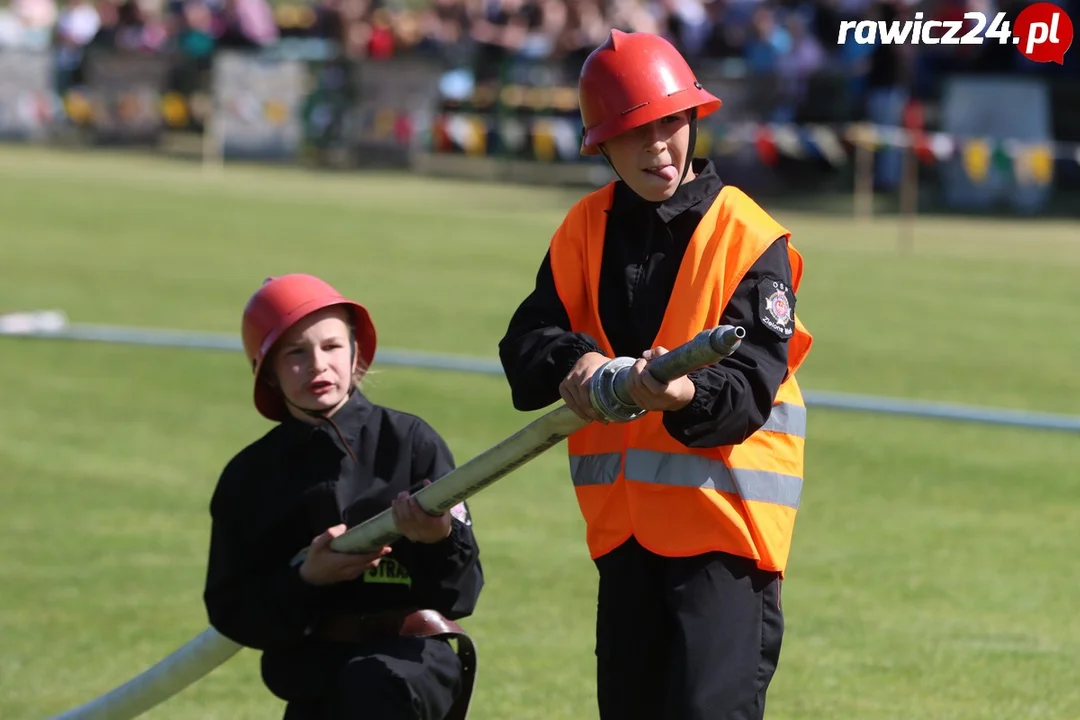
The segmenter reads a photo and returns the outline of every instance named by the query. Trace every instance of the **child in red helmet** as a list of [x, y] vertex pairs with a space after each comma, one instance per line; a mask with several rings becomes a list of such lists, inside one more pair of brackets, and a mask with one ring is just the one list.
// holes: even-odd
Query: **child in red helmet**
[[[232, 458], [223, 471], [211, 500], [212, 532], [204, 600], [212, 627], [240, 644], [262, 650], [262, 678], [271, 692], [287, 702], [285, 720], [381, 719], [386, 720], [446, 720], [465, 717], [476, 665], [470, 640], [453, 621], [472, 614], [484, 581], [468, 509], [463, 503], [441, 517], [430, 516], [408, 495], [453, 469], [454, 459], [440, 435], [420, 418], [369, 402], [357, 386], [374, 358], [377, 334], [366, 309], [311, 275], [288, 275], [267, 280], [248, 302], [243, 315], [243, 346], [254, 375], [254, 405], [275, 426]], [[329, 543], [348, 528], [390, 508], [402, 539], [389, 546], [360, 555], [334, 552]], [[311, 544], [302, 564], [291, 564], [292, 557]], [[459, 637], [458, 654], [446, 638]]]
[[[722, 102], [704, 89], [678, 51], [658, 35], [615, 31], [585, 60], [578, 83], [585, 155], [603, 154], [621, 180], [590, 193], [572, 207], [554, 235], [531, 292], [514, 313], [498, 349], [516, 409], [531, 412], [561, 399], [584, 419], [600, 420], [589, 399], [590, 378], [600, 365], [617, 356], [636, 358], [628, 386], [635, 403], [650, 413], [627, 423], [592, 423], [568, 439], [571, 476], [586, 527], [586, 541], [599, 573], [596, 650], [598, 700], [601, 720], [714, 720], [762, 718], [767, 688], [777, 666], [783, 632], [780, 591], [802, 487], [805, 405], [794, 375], [809, 351], [812, 338], [794, 314], [803, 259], [789, 242], [791, 234], [737, 188], [722, 183], [711, 161], [693, 159], [697, 121], [720, 108]], [[648, 375], [648, 361], [722, 323], [745, 327], [746, 335], [737, 351], [724, 361], [663, 385]]]

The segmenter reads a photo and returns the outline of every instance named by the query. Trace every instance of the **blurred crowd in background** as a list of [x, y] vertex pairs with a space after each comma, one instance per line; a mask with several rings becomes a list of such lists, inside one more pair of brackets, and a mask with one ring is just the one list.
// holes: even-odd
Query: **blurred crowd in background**
[[[870, 117], [894, 117], [905, 98], [932, 95], [935, 77], [956, 71], [1079, 76], [1076, 50], [1067, 56], [1065, 66], [1026, 61], [1012, 44], [923, 45], [837, 44], [840, 23], [846, 20], [902, 20], [921, 10], [925, 19], [962, 20], [966, 11], [1007, 12], [1011, 20], [1027, 3], [1022, 0], [772, 0], [308, 0], [13, 0], [0, 13], [0, 47], [53, 47], [61, 74], [76, 69], [89, 46], [151, 53], [172, 52], [207, 61], [216, 50], [226, 48], [267, 48], [290, 38], [318, 39], [338, 45], [349, 58], [377, 60], [415, 54], [441, 58], [449, 68], [466, 68], [475, 82], [496, 78], [507, 61], [541, 61], [560, 66], [571, 83], [587, 54], [604, 40], [611, 28], [664, 34], [696, 65], [722, 63], [732, 72], [745, 76], [768, 75], [785, 84], [790, 101], [773, 121], [793, 120], [807, 103], [807, 78], [822, 72], [841, 73], [858, 84], [864, 113]], [[1057, 0], [1076, 19], [1080, 0]]]

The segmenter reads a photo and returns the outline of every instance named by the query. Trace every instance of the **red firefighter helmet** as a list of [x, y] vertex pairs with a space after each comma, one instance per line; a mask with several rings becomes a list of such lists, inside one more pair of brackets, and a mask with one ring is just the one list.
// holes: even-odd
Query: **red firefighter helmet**
[[579, 79], [579, 105], [584, 128], [581, 151], [582, 155], [595, 155], [599, 153], [598, 145], [626, 131], [695, 107], [699, 118], [711, 114], [721, 107], [721, 101], [704, 89], [683, 57], [674, 46], [660, 36], [643, 32], [627, 33], [613, 29], [607, 40], [590, 54], [583, 64]]
[[242, 339], [245, 353], [254, 373], [254, 405], [265, 418], [276, 421], [284, 418], [287, 411], [281, 393], [267, 384], [261, 373], [264, 362], [276, 342], [296, 323], [311, 313], [332, 306], [344, 306], [351, 312], [361, 362], [367, 367], [372, 363], [376, 348], [376, 335], [374, 326], [365, 307], [344, 297], [330, 285], [316, 277], [302, 273], [268, 278], [249, 300], [243, 312], [242, 325]]

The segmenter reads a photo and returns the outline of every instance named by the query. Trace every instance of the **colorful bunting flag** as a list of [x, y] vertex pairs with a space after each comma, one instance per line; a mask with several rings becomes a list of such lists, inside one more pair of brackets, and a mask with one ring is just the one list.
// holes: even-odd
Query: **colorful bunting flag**
[[168, 92], [162, 98], [162, 106], [161, 110], [164, 121], [168, 126], [176, 128], [186, 126], [190, 119], [187, 103], [183, 95], [176, 92]]
[[883, 126], [878, 129], [878, 138], [882, 146], [889, 148], [903, 148], [908, 147], [911, 143], [909, 132], [899, 127]]
[[699, 126], [694, 153], [695, 157], [709, 157], [713, 155], [714, 143], [712, 128]]
[[441, 115], [434, 117], [432, 125], [432, 132], [431, 136], [432, 150], [435, 152], [447, 152], [452, 148], [445, 127], [445, 117]]
[[454, 114], [447, 117], [445, 128], [446, 134], [452, 143], [469, 155], [483, 155], [487, 148], [487, 138], [486, 125], [481, 117], [473, 115]]
[[795, 126], [784, 124], [779, 124], [768, 127], [771, 131], [773, 143], [777, 151], [786, 156], [801, 159], [806, 157], [805, 145], [800, 140], [798, 132]]
[[962, 152], [962, 164], [969, 178], [977, 182], [981, 182], [985, 180], [989, 171], [991, 150], [986, 142], [981, 140], [973, 140], [966, 143]]
[[401, 144], [407, 144], [412, 140], [414, 132], [414, 124], [412, 115], [407, 111], [399, 111], [395, 117], [393, 129], [395, 140]]
[[1026, 147], [1020, 146], [1014, 164], [1015, 175], [1019, 184], [1034, 184], [1042, 186], [1048, 185], [1052, 178], [1054, 158], [1051, 149], [1046, 146], [1032, 146]]
[[[1010, 173], [1018, 184], [1048, 185], [1053, 179], [1055, 161], [1066, 159], [1080, 163], [1080, 146], [1056, 143], [1022, 143], [1016, 140], [962, 137], [942, 133], [858, 123], [843, 126], [743, 123], [735, 124], [706, 122], [699, 127], [695, 154], [700, 157], [716, 157], [750, 147], [764, 165], [775, 167], [782, 157], [824, 159], [835, 167], [850, 162], [853, 146], [863, 146], [875, 151], [887, 148], [912, 148], [921, 163], [943, 162], [958, 157], [967, 176], [977, 183], [984, 182], [992, 172]], [[485, 113], [450, 113], [436, 120], [430, 139], [435, 151], [463, 152], [474, 155], [503, 152], [521, 153], [530, 141], [533, 158], [541, 162], [579, 161], [580, 125], [577, 119], [543, 113], [535, 117], [503, 117], [499, 122]], [[411, 116], [394, 114], [392, 133], [401, 140], [412, 136]], [[539, 96], [516, 98], [513, 91], [502, 99], [539, 103]], [[78, 113], [78, 96], [67, 96], [69, 114]], [[545, 103], [564, 102], [553, 93], [543, 99]], [[180, 116], [179, 108], [161, 108], [172, 117]]]
[[921, 131], [915, 131], [913, 135], [913, 140], [912, 145], [917, 158], [922, 163], [926, 165], [933, 165], [936, 161], [936, 157], [933, 151], [930, 137], [925, 133]]
[[1008, 141], [994, 143], [991, 159], [991, 167], [1002, 173], [1011, 174], [1013, 161], [1012, 159], [1014, 152], [1009, 151], [1012, 144]]
[[545, 119], [535, 121], [532, 127], [533, 143], [533, 148], [536, 159], [545, 162], [553, 162], [556, 158], [556, 149], [554, 135], [551, 122]]
[[760, 126], [755, 134], [754, 144], [763, 163], [769, 166], [775, 166], [779, 160], [776, 146], [771, 136], [769, 129], [765, 126]]
[[931, 149], [934, 155], [939, 162], [947, 160], [951, 158], [955, 151], [955, 143], [952, 137], [941, 133], [934, 133], [930, 142]]
[[813, 125], [808, 128], [810, 139], [822, 157], [835, 166], [843, 165], [847, 162], [848, 158], [834, 131], [823, 126]]
[[580, 137], [579, 126], [559, 117], [554, 122], [551, 129], [556, 150], [558, 157], [564, 161], [570, 161], [580, 157]]
[[504, 148], [515, 155], [525, 149], [529, 138], [529, 131], [525, 124], [519, 119], [514, 117], [508, 117], [503, 119], [500, 123], [501, 136]]
[[870, 150], [876, 150], [880, 140], [879, 135], [875, 126], [864, 123], [858, 123], [848, 127], [846, 136], [853, 145], [860, 146]]
[[373, 125], [373, 133], [375, 138], [382, 139], [389, 138], [393, 132], [396, 112], [392, 109], [383, 107], [378, 109], [375, 114]]

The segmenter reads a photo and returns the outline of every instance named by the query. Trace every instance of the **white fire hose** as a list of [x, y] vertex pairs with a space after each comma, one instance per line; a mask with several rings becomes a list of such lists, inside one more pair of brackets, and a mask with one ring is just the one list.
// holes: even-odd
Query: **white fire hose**
[[[240, 651], [242, 647], [210, 627], [141, 674], [94, 700], [57, 716], [52, 720], [130, 720], [161, 703], [208, 674]], [[564, 404], [413, 494], [421, 508], [432, 514], [441, 514], [538, 456], [588, 424]], [[746, 333], [742, 327], [721, 326], [701, 333], [692, 340], [651, 361], [648, 366], [648, 373], [659, 381], [665, 383], [723, 359], [736, 350]], [[590, 390], [593, 408], [608, 422], [628, 422], [644, 414], [627, 394], [626, 383], [634, 359], [621, 357], [607, 362], [594, 374]], [[372, 551], [401, 538], [388, 509], [335, 538], [330, 545], [334, 551], [356, 553]], [[306, 549], [294, 557], [293, 564], [302, 562]]]

